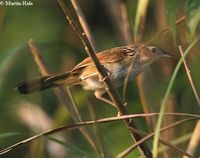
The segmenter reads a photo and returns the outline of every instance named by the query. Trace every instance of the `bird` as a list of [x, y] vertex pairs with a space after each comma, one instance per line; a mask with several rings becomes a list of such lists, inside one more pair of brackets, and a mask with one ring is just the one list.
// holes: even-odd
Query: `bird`
[[[147, 67], [159, 59], [163, 57], [172, 57], [171, 53], [164, 50], [155, 46], [148, 45], [142, 43], [138, 44], [135, 44], [117, 47], [105, 50], [96, 54], [98, 59], [103, 67], [106, 69], [107, 75], [110, 79], [113, 86], [118, 87], [122, 86], [129, 70], [131, 64], [132, 65], [128, 79], [131, 80], [135, 78], [139, 74]], [[24, 94], [28, 94], [34, 92], [40, 91], [51, 88], [65, 85], [70, 87], [76, 85], [81, 85], [84, 90], [90, 90], [94, 91], [94, 95], [99, 99], [112, 105], [112, 102], [102, 96], [106, 93], [106, 88], [104, 82], [100, 77], [95, 65], [90, 57], [88, 57], [78, 64], [70, 71], [62, 73], [56, 73], [45, 76], [40, 76], [30, 80], [20, 82], [16, 86], [17, 92]]]

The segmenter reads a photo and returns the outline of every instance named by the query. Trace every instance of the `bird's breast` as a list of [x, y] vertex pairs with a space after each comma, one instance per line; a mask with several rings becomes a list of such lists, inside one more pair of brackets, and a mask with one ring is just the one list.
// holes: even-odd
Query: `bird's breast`
[[[118, 87], [122, 86], [126, 77], [129, 67], [130, 66], [125, 66], [119, 63], [111, 63], [113, 64], [108, 64], [104, 65], [108, 72], [108, 76], [110, 77], [111, 81], [114, 86]], [[105, 85], [104, 85], [103, 81], [100, 80], [97, 71], [96, 72], [90, 75], [85, 76], [85, 74], [83, 74], [81, 78], [82, 80], [82, 85], [85, 90], [90, 90], [105, 89]], [[142, 67], [137, 66], [132, 68], [129, 76], [129, 80], [133, 78], [139, 73], [141, 72]]]

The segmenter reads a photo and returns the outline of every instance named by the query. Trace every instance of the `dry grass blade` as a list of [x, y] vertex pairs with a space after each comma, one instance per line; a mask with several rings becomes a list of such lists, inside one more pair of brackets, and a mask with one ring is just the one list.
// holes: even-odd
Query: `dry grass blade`
[[[200, 121], [198, 121], [191, 137], [189, 138], [191, 138], [187, 149], [186, 152], [190, 153], [192, 156], [195, 152], [196, 150], [198, 153], [198, 145], [200, 141]], [[183, 158], [186, 158], [184, 155]]]
[[[117, 158], [124, 158], [126, 156], [132, 151], [141, 143], [148, 140], [149, 139], [151, 138], [156, 134], [154, 133], [149, 134], [143, 133], [145, 136], [145, 137], [136, 143], [132, 145], [119, 154], [118, 154]], [[186, 155], [188, 157], [192, 157], [192, 156], [181, 149], [166, 141], [160, 138], [159, 137], [159, 142], [163, 144], [168, 146], [184, 155]], [[169, 125], [162, 128], [161, 127], [160, 133], [161, 133], [167, 130], [183, 123], [189, 121], [197, 119], [195, 118], [187, 118], [189, 119], [185, 119], [175, 122], [174, 123]], [[138, 131], [134, 129], [130, 129], [134, 131], [134, 132], [138, 132]]]
[[123, 97], [125, 101], [127, 99], [125, 99], [127, 87], [130, 75], [131, 75], [131, 71], [132, 71], [134, 64], [133, 66], [133, 62], [132, 61], [129, 67], [128, 66], [127, 74], [124, 81], [123, 90]]
[[[118, 27], [122, 28], [122, 31], [125, 41], [126, 44], [132, 44], [133, 40], [132, 36], [130, 35], [132, 35], [130, 27], [130, 22], [129, 24], [128, 17], [126, 4], [125, 2], [127, 1], [123, 0], [120, 0], [120, 11], [122, 22], [123, 23], [118, 25], [121, 25]], [[124, 102], [126, 100], [125, 95], [126, 97], [126, 91], [128, 83], [128, 82], [132, 68], [133, 68], [133, 62], [132, 62], [129, 67], [127, 73], [127, 74], [124, 81], [123, 90], [123, 98]]]
[[[123, 37], [124, 37], [126, 45], [127, 44], [132, 44], [133, 40], [131, 27], [130, 28], [130, 23], [128, 19], [128, 14], [127, 7], [125, 2], [127, 2], [124, 0], [120, 0], [120, 12], [122, 19], [120, 24], [117, 22], [115, 22], [121, 26], [118, 27], [121, 28]], [[137, 85], [140, 97], [140, 98], [144, 112], [145, 113], [150, 113], [145, 96], [144, 89], [142, 85], [141, 77], [139, 75], [136, 79], [137, 81]], [[131, 71], [134, 65], [131, 63], [128, 69], [128, 71], [125, 78], [123, 86], [123, 99], [125, 103], [126, 101], [126, 91]], [[152, 127], [150, 118], [146, 117], [145, 118], [145, 119], [147, 123], [148, 127]], [[142, 36], [142, 34], [138, 34], [138, 41]], [[144, 25], [144, 23], [141, 23], [141, 25]], [[147, 2], [145, 2], [146, 4], [147, 6]], [[144, 17], [143, 15], [143, 19], [144, 21]], [[144, 28], [144, 26], [141, 27]], [[140, 33], [142, 33], [141, 31]]]
[[[132, 32], [128, 18], [128, 13], [126, 3], [128, 1], [124, 0], [120, 0], [120, 10], [122, 22], [121, 23], [115, 22], [120, 25], [119, 28], [121, 28], [125, 41], [126, 44], [132, 44], [133, 42]], [[144, 93], [144, 88], [142, 87], [141, 78], [139, 75], [136, 79], [137, 81], [137, 85], [140, 97], [140, 98], [144, 112], [145, 113], [149, 113], [150, 111], [148, 107], [146, 99]], [[140, 28], [141, 28], [139, 32], [138, 31], [137, 41], [141, 41], [140, 40], [142, 37], [142, 35], [144, 27], [145, 14], [145, 10], [143, 9], [143, 13], [139, 14], [139, 12], [142, 12], [141, 9], [138, 9], [137, 12], [137, 20], [142, 21], [142, 23], [138, 23], [138, 27], [141, 26]], [[128, 71], [125, 78], [123, 88], [123, 99], [125, 103], [126, 101], [126, 97], [125, 99], [126, 93], [126, 91], [131, 71], [134, 66], [132, 62], [128, 69]], [[145, 118], [148, 126], [150, 127], [151, 125], [151, 120], [147, 117]], [[144, 6], [147, 7], [148, 3], [149, 2], [145, 0], [140, 2], [140, 7], [143, 2], [144, 2]], [[142, 15], [141, 20], [140, 19], [139, 15]]]
[[[87, 125], [92, 125], [98, 123], [107, 123], [120, 120], [128, 119], [132, 118], [136, 118], [149, 116], [157, 116], [160, 114], [158, 113], [153, 113], [151, 114], [135, 114], [124, 116], [113, 117], [101, 119], [99, 119], [95, 121], [89, 121], [77, 123], [74, 125], [67, 125], [53, 129], [50, 130], [39, 134], [19, 142], [4, 149], [0, 151], [0, 155], [2, 155], [6, 153], [11, 150], [15, 149], [17, 147], [25, 144], [28, 143], [32, 142], [32, 141], [37, 139], [43, 136], [46, 136], [51, 135], [64, 130], [71, 130], [75, 129], [80, 128]], [[191, 117], [195, 119], [200, 119], [200, 116], [192, 114], [182, 113], [165, 113], [165, 116], [184, 116]], [[135, 128], [130, 128], [133, 129]]]
[[[90, 30], [89, 25], [88, 25], [84, 15], [81, 9], [77, 0], [71, 0], [71, 2], [77, 14], [79, 21], [79, 22], [82, 27], [84, 32], [85, 32], [86, 36], [88, 39], [94, 51], [96, 51], [96, 48], [93, 36], [92, 35]], [[103, 145], [101, 141], [100, 136], [99, 134], [95, 135], [97, 136], [95, 140], [97, 149], [98, 149], [99, 153], [102, 156], [100, 157], [105, 157]], [[94, 126], [97, 128], [94, 128], [95, 133], [98, 133], [98, 127]]]
[[36, 44], [33, 39], [30, 39], [28, 42], [28, 44], [34, 59], [39, 68], [40, 71], [42, 75], [46, 75], [50, 74], [50, 72], [47, 67], [45, 62], [40, 54], [40, 51], [36, 45]]
[[[115, 22], [119, 25], [120, 30], [122, 30], [122, 34], [125, 40], [126, 44], [132, 44], [133, 41], [132, 32], [130, 28], [130, 24], [128, 20], [127, 7], [125, 2], [127, 1], [123, 0], [120, 0], [120, 13], [122, 18], [121, 23], [119, 23]], [[144, 93], [144, 88], [142, 86], [142, 81], [140, 79], [142, 78], [137, 77], [137, 84], [140, 97], [140, 98], [144, 112], [145, 113], [149, 113], [150, 111], [148, 107]], [[133, 61], [128, 68], [127, 74], [124, 81], [123, 90], [123, 99], [125, 103], [126, 101], [126, 91], [131, 71], [134, 65], [133, 66]], [[151, 121], [149, 117], [147, 117], [145, 118], [148, 126], [150, 127], [151, 125], [150, 121]], [[140, 37], [142, 36], [140, 35], [139, 35]]]
[[[120, 114], [121, 115], [125, 115], [129, 114], [120, 97], [116, 89], [112, 84], [110, 79], [105, 69], [100, 63], [86, 35], [83, 30], [78, 28], [70, 14], [66, 6], [62, 0], [58, 0], [59, 3], [64, 12], [67, 19], [69, 23], [72, 27], [76, 33], [80, 38], [84, 46], [86, 51], [91, 58], [95, 65], [100, 77], [104, 79], [104, 83], [106, 87], [107, 92], [109, 95], [112, 101], [117, 107], [117, 109]], [[139, 148], [142, 153], [144, 157], [151, 158], [152, 156], [152, 154], [150, 150], [146, 144], [144, 143], [142, 144], [140, 144]], [[136, 128], [137, 130], [137, 127], [133, 121], [134, 120], [126, 119], [124, 121], [128, 127]], [[130, 132], [130, 133], [134, 140], [138, 141], [142, 138], [141, 135]]]
[[[65, 89], [66, 88], [58, 87], [60, 88], [56, 88], [54, 91], [59, 100], [65, 104], [63, 105], [66, 105], [68, 111], [70, 112], [71, 116], [75, 122], [82, 122], [82, 119], [80, 115], [76, 105], [69, 88]], [[39, 68], [40, 71], [42, 75], [46, 75], [50, 74], [50, 72], [47, 67], [44, 60], [40, 54], [40, 51], [36, 45], [36, 44], [33, 39], [30, 39], [28, 43], [28, 44], [30, 48], [34, 59]], [[94, 149], [97, 150], [95, 146], [95, 144], [92, 139], [90, 135], [87, 130], [88, 129], [82, 128], [80, 130], [85, 137]]]
[[[170, 142], [174, 145], [179, 145], [180, 143], [180, 145], [187, 141], [191, 138], [192, 134], [193, 133], [190, 133], [186, 134], [182, 136], [180, 136], [180, 137], [175, 139], [171, 141]], [[158, 153], [162, 153], [169, 149], [170, 148], [166, 146], [162, 146], [160, 147], [159, 148]], [[186, 152], [188, 153], [187, 150]]]
[[135, 20], [134, 31], [134, 38], [135, 42], [141, 42], [141, 41], [143, 34], [145, 26], [145, 19], [147, 11], [149, 0], [140, 0], [139, 2], [138, 0], [137, 7], [136, 16]]
[[199, 106], [200, 106], [200, 99], [196, 88], [194, 84], [194, 82], [190, 73], [190, 71], [187, 63], [183, 55], [183, 51], [181, 46], [179, 46], [179, 49], [181, 56], [182, 57], [186, 72], [191, 86], [197, 101]]
[[[197, 122], [197, 123], [191, 139], [190, 140], [187, 150], [187, 152], [193, 155], [195, 152], [198, 146], [200, 139], [200, 121]], [[190, 73], [190, 70], [188, 65], [185, 59], [183, 54], [183, 50], [181, 46], [179, 46], [179, 50], [182, 58], [183, 60], [184, 65], [188, 78], [194, 94], [196, 98], [198, 104], [200, 107], [200, 99], [196, 88], [194, 84], [194, 82]], [[182, 157], [185, 158], [185, 157], [186, 156]]]
[[[151, 39], [144, 43], [146, 43], [146, 44], [150, 43], [155, 40], [155, 39], [159, 37], [163, 34], [167, 33], [170, 29], [171, 28], [167, 27], [165, 28], [157, 33], [156, 32], [156, 36], [155, 34]], [[186, 17], [184, 16], [182, 17], [176, 21], [175, 25], [178, 25], [185, 21]]]
[[123, 26], [121, 26], [123, 29], [123, 34], [126, 44], [132, 44], [133, 42], [132, 33], [130, 28], [130, 24], [128, 18], [126, 3], [125, 2], [127, 1], [123, 0], [120, 0], [120, 11], [122, 20], [122, 24], [118, 24]]
[[105, 8], [108, 13], [110, 20], [113, 24], [112, 24], [115, 30], [115, 32], [119, 39], [126, 43], [131, 43], [133, 42], [132, 37], [131, 29], [129, 25], [128, 17], [127, 12], [127, 8], [126, 4], [127, 0], [103, 0], [104, 5], [105, 3]]
[[83, 29], [86, 34], [87, 38], [88, 38], [93, 49], [94, 50], [96, 51], [96, 47], [95, 44], [94, 39], [89, 28], [89, 25], [88, 25], [86, 20], [78, 3], [77, 0], [71, 0], [73, 6], [76, 12], [80, 23]]
[[[99, 148], [100, 157], [104, 158], [109, 156], [107, 155], [111, 155], [111, 153], [109, 151], [108, 146], [106, 149], [105, 147], [103, 139], [102, 134], [101, 132], [98, 124], [94, 124], [93, 127], [94, 134], [95, 138], [95, 142], [97, 147], [98, 150]], [[96, 121], [97, 119], [97, 110], [95, 105], [94, 107], [95, 103], [94, 105], [93, 100], [91, 97], [88, 97], [87, 102], [88, 102], [87, 106], [88, 104], [89, 114], [90, 112], [91, 119]]]

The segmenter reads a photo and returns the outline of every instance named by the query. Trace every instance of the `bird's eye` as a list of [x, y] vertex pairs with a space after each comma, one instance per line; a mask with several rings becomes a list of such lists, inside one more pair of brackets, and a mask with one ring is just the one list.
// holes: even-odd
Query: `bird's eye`
[[150, 47], [150, 49], [152, 53], [156, 53], [156, 48], [154, 47]]

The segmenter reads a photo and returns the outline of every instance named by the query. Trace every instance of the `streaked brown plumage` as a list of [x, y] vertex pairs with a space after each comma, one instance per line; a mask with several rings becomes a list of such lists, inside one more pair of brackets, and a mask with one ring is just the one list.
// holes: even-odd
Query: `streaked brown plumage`
[[[136, 44], [138, 45], [123, 46], [110, 49], [104, 51], [97, 54], [97, 56], [101, 64], [105, 67], [109, 74], [109, 76], [114, 86], [118, 87], [122, 85], [126, 76], [129, 67], [132, 62], [133, 66], [130, 76], [130, 80], [131, 79], [141, 72], [146, 67], [161, 57], [168, 57], [171, 55], [159, 48], [142, 44]], [[62, 85], [71, 86], [79, 84], [82, 85], [85, 90], [91, 90], [95, 91], [96, 98], [102, 99], [100, 97], [105, 91], [104, 83], [99, 78], [99, 76], [95, 66], [90, 57], [88, 57], [76, 66], [69, 72], [64, 73], [52, 74], [48, 76], [43, 76], [33, 79], [29, 81], [24, 81], [16, 85], [17, 90], [21, 93], [25, 94], [46, 89], [48, 88], [60, 86]]]

